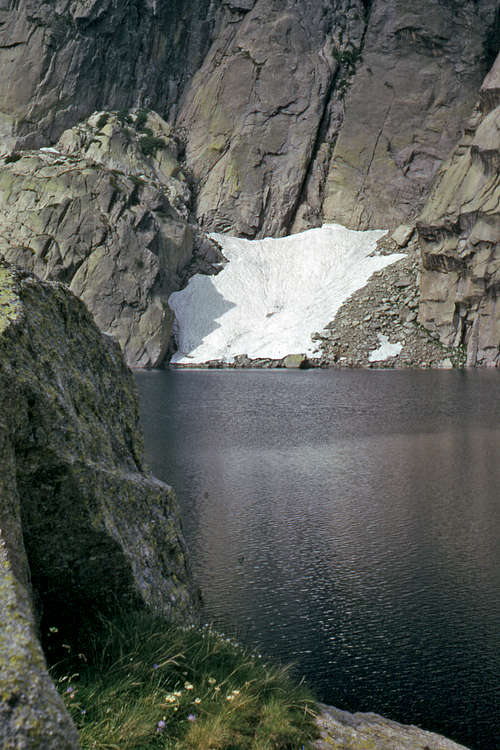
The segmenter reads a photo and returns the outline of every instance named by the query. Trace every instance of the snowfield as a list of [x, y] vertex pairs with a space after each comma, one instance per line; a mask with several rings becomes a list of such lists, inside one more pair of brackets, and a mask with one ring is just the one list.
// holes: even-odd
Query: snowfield
[[175, 333], [178, 351], [171, 360], [174, 364], [199, 364], [212, 360], [230, 363], [236, 356], [245, 354], [250, 358], [280, 359], [289, 354], [304, 354], [313, 359], [316, 345], [311, 339], [312, 334], [325, 328], [351, 294], [365, 285], [372, 273], [404, 257], [400, 254], [369, 256], [375, 248], [377, 240], [386, 234], [385, 230], [354, 231], [337, 224], [328, 224], [301, 233], [278, 239], [247, 240], [222, 234], [211, 235], [220, 245], [228, 261], [218, 275], [208, 276], [199, 274], [192, 277], [184, 290], [172, 294], [168, 301], [176, 317]]

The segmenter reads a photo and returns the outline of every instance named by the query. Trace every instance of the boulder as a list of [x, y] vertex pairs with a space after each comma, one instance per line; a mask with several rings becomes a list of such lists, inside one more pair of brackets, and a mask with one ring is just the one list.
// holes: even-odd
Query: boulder
[[288, 354], [283, 360], [283, 364], [285, 368], [290, 369], [306, 369], [308, 365], [307, 357], [303, 354]]
[[111, 614], [115, 608], [148, 607], [177, 623], [192, 623], [197, 615], [198, 597], [190, 574], [175, 496], [171, 488], [152, 477], [144, 467], [135, 385], [117, 344], [99, 332], [84, 305], [61, 284], [44, 282], [0, 262], [0, 565], [0, 745], [3, 750], [68, 750], [78, 747], [76, 733], [49, 678], [37, 633], [44, 639], [50, 626], [57, 625], [63, 638], [76, 639], [84, 623], [98, 614]]
[[353, 714], [322, 704], [318, 722], [321, 738], [314, 743], [314, 750], [393, 750], [450, 750], [468, 750], [464, 747], [440, 735], [423, 730], [415, 726], [401, 724], [372, 713], [357, 713]]
[[450, 158], [439, 172], [435, 185], [417, 224], [422, 249], [423, 267], [420, 285], [421, 298], [418, 319], [420, 323], [438, 336], [442, 343], [467, 348], [467, 365], [500, 366], [500, 305], [497, 300], [500, 287], [500, 186], [498, 177], [500, 166], [500, 55], [481, 88], [479, 103], [467, 125], [464, 136]]

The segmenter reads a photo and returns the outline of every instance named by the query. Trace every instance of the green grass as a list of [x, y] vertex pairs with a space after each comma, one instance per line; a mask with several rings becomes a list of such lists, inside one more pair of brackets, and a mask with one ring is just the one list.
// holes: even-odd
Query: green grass
[[145, 613], [134, 613], [124, 618], [104, 623], [99, 633], [94, 633], [82, 647], [83, 653], [72, 655], [52, 668], [52, 675], [79, 730], [81, 750], [303, 750], [317, 734], [314, 718], [315, 703], [306, 687], [298, 684], [290, 677], [288, 669], [269, 665], [258, 655], [207, 628], [179, 629]]

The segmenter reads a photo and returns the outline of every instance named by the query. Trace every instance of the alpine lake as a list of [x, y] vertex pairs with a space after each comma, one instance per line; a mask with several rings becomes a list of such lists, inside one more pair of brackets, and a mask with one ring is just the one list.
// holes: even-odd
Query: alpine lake
[[500, 377], [498, 371], [264, 370], [207, 369], [136, 372], [147, 458], [154, 474], [175, 487], [181, 506], [184, 528], [196, 577], [204, 598], [204, 618], [218, 629], [259, 650], [264, 659], [293, 663], [298, 678], [304, 675], [320, 700], [350, 711], [370, 711], [440, 733], [475, 750], [500, 749]]

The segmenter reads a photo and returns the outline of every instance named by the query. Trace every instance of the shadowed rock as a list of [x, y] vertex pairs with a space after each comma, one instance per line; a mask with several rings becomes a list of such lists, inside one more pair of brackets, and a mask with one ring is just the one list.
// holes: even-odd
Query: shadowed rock
[[0, 745], [3, 750], [63, 750], [77, 747], [76, 733], [48, 676], [36, 632], [38, 624], [43, 636], [49, 625], [57, 624], [64, 638], [76, 636], [83, 622], [99, 613], [110, 614], [117, 605], [123, 609], [145, 605], [179, 623], [191, 622], [197, 613], [197, 594], [191, 580], [175, 497], [171, 489], [145, 472], [134, 383], [116, 343], [100, 334], [84, 305], [60, 284], [46, 283], [0, 264], [0, 593], [2, 617], [0, 624]]

